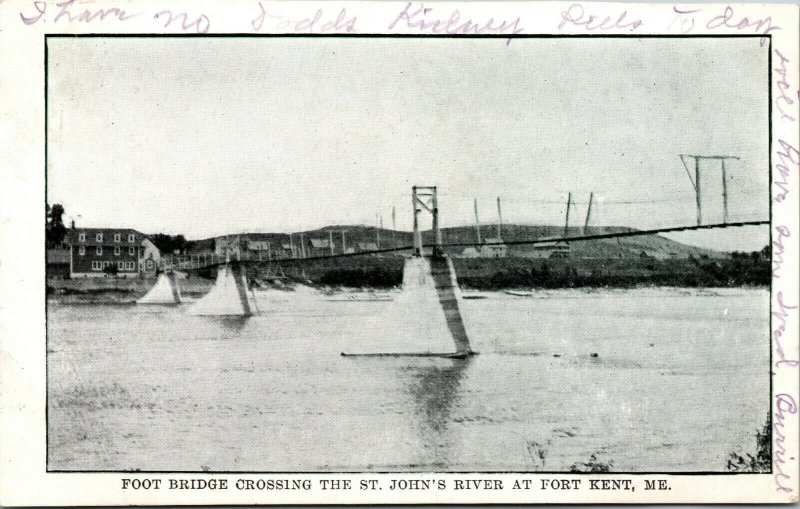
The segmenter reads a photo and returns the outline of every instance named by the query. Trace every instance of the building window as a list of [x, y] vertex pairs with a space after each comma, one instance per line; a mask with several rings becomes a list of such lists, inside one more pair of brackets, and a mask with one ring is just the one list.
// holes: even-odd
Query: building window
[[103, 266], [103, 264], [102, 262], [94, 261], [92, 263], [92, 270], [102, 270]]
[[121, 240], [121, 235], [120, 233], [116, 233], [115, 235], [114, 233], [114, 241], [116, 242], [120, 242]]
[[116, 255], [120, 255], [121, 251], [120, 246], [114, 246], [114, 254]]
[[129, 248], [129, 255], [134, 256], [135, 256], [136, 252], [136, 248], [132, 246], [132, 247]]
[[85, 246], [79, 246], [79, 254], [80, 256], [84, 256], [85, 254]]
[[96, 249], [96, 254], [98, 255], [102, 255], [103, 253], [103, 251], [102, 246], [97, 246]]
[[102, 242], [103, 240], [103, 234], [101, 233], [97, 233], [96, 236], [96, 241], [98, 242]]
[[85, 242], [86, 237], [85, 233], [80, 233], [78, 237], [79, 241], [81, 242]]
[[128, 237], [128, 242], [133, 243], [135, 240], [135, 235], [133, 234], [129, 234]]

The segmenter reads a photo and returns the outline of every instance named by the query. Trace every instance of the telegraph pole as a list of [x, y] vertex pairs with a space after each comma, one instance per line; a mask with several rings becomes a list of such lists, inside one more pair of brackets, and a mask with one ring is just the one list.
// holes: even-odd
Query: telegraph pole
[[722, 187], [723, 199], [723, 223], [728, 223], [728, 204], [727, 183], [725, 161], [724, 157], [721, 161]]
[[564, 235], [565, 239], [568, 235], [569, 219], [570, 210], [571, 206], [571, 192], [568, 193], [568, 198], [566, 212], [566, 219], [564, 233]]
[[396, 247], [396, 210], [394, 205], [393, 204], [392, 211], [392, 242], [393, 246], [391, 247]]
[[301, 258], [305, 258], [306, 257], [305, 250], [304, 233], [300, 232], [300, 237], [301, 247], [300, 245]]
[[697, 218], [697, 225], [702, 225], [702, 211], [701, 190], [700, 167], [699, 163], [700, 159], [697, 157], [694, 158], [695, 164], [695, 184], [696, 196]]
[[477, 245], [481, 245], [482, 244], [481, 235], [480, 220], [479, 222], [478, 207], [477, 198], [475, 198], [474, 201], [474, 206], [476, 225], [477, 241]]
[[[727, 176], [725, 163], [727, 159], [739, 160], [739, 157], [727, 155], [709, 155], [711, 156], [681, 154], [680, 158], [686, 170], [696, 194], [697, 220], [698, 225], [702, 225], [702, 201], [700, 160], [709, 160], [720, 161], [721, 168], [722, 182], [723, 212], [723, 223], [727, 223], [729, 218], [728, 206]], [[694, 159], [694, 179], [693, 179], [685, 160], [684, 157]]]
[[329, 230], [329, 237], [331, 245], [331, 254], [334, 254], [333, 242], [332, 237], [333, 233], [337, 233], [337, 232], [341, 234], [341, 241], [342, 243], [341, 254], [345, 254], [346, 252], [345, 234], [347, 230]]
[[380, 229], [382, 221], [382, 220], [379, 219], [378, 214], [376, 214], [376, 225], [377, 223], [376, 230], [376, 244], [378, 251], [380, 248]]
[[588, 205], [586, 218], [583, 230], [583, 235], [586, 235], [588, 229], [590, 218], [592, 208], [593, 196], [593, 192], [590, 192], [589, 202]]
[[332, 256], [334, 255], [333, 236], [333, 231], [331, 230], [329, 230], [329, 241], [330, 255]]
[[501, 205], [501, 201], [500, 197], [497, 197], [497, 203], [498, 219], [499, 221], [497, 227], [497, 235], [498, 239], [502, 240], [502, 229], [503, 223]]

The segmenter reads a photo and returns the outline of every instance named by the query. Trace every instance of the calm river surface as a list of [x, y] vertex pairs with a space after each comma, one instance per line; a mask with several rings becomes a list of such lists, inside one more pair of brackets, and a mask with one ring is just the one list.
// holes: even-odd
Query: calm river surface
[[413, 470], [458, 471], [562, 471], [589, 461], [592, 455], [615, 471], [723, 471], [730, 451], [755, 452], [755, 433], [764, 425], [769, 407], [769, 370], [768, 291], [758, 289], [663, 289], [539, 292], [528, 298], [486, 292], [487, 299], [462, 301], [461, 308], [477, 356], [464, 360], [425, 358], [351, 358], [339, 354], [355, 341], [373, 344], [403, 332], [381, 320], [390, 301], [336, 301], [309, 291], [290, 294], [277, 302], [258, 297], [263, 314], [243, 320], [190, 316], [182, 306], [76, 305], [49, 302], [48, 374], [49, 468], [54, 470], [369, 471]]

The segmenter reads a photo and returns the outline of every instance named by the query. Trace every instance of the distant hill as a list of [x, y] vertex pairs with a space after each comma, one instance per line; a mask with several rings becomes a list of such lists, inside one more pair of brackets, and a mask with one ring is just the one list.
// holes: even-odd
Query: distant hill
[[[680, 258], [707, 256], [711, 258], [725, 257], [725, 253], [686, 245], [657, 235], [581, 241], [571, 243], [572, 257], [589, 258], [611, 258], [640, 256], [643, 251], [650, 256]], [[329, 240], [332, 231], [335, 254], [341, 253], [341, 230], [345, 230], [345, 244], [349, 248], [368, 243], [376, 244], [379, 236], [381, 249], [409, 246], [414, 242], [412, 232], [384, 229], [380, 229], [361, 225], [333, 225], [314, 230], [292, 233], [294, 245], [299, 245], [301, 234], [306, 241], [310, 239]], [[564, 228], [556, 226], [520, 225], [503, 225], [502, 238], [505, 243], [539, 239], [558, 238], [564, 235]], [[478, 242], [474, 226], [442, 228], [442, 239], [444, 244], [470, 244]], [[251, 240], [267, 241], [276, 248], [289, 243], [289, 234], [273, 233], [250, 233], [241, 235]], [[589, 227], [585, 234], [592, 235], [636, 231], [632, 228], [622, 227]], [[214, 238], [191, 241], [191, 252], [206, 252], [214, 249]], [[533, 248], [529, 245], [509, 245], [509, 256], [523, 255]], [[496, 238], [496, 227], [488, 225], [481, 228], [483, 242]], [[584, 231], [579, 227], [572, 227], [567, 232], [567, 236], [580, 236]], [[433, 243], [432, 231], [428, 230], [422, 233], [424, 243]], [[456, 255], [463, 251], [463, 247], [446, 248], [449, 254]]]

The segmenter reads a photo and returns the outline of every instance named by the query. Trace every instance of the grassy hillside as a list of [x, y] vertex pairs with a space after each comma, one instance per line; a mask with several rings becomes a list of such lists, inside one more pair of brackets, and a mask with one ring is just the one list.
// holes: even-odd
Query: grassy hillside
[[[639, 256], [644, 251], [651, 255], [682, 258], [707, 256], [713, 258], [724, 257], [723, 253], [686, 245], [657, 235], [614, 239], [592, 240], [571, 243], [573, 258], [613, 258]], [[357, 247], [359, 243], [377, 243], [378, 229], [374, 227], [346, 225], [334, 225], [319, 229], [294, 233], [292, 237], [295, 245], [299, 245], [301, 233], [305, 239], [329, 239], [329, 232], [333, 231], [334, 253], [341, 254], [341, 230], [346, 230], [345, 241], [348, 248]], [[503, 226], [503, 241], [512, 242], [560, 237], [564, 235], [564, 227], [550, 226], [512, 225]], [[471, 244], [477, 242], [475, 227], [470, 226], [442, 228], [442, 239], [444, 244]], [[409, 246], [414, 242], [412, 232], [379, 229], [380, 249]], [[270, 242], [274, 249], [289, 243], [289, 235], [276, 233], [249, 233], [247, 238]], [[592, 235], [634, 231], [634, 229], [623, 227], [589, 227], [585, 234]], [[214, 239], [193, 240], [192, 252], [211, 251], [214, 245]], [[509, 247], [509, 256], [523, 256], [533, 248], [529, 245], [515, 245]], [[486, 225], [482, 230], [482, 240], [496, 236], [496, 227]], [[432, 231], [428, 230], [422, 233], [424, 243], [433, 243]], [[462, 252], [464, 247], [446, 248], [448, 254], [456, 256]], [[574, 227], [567, 232], [568, 236], [580, 236], [583, 228]]]

